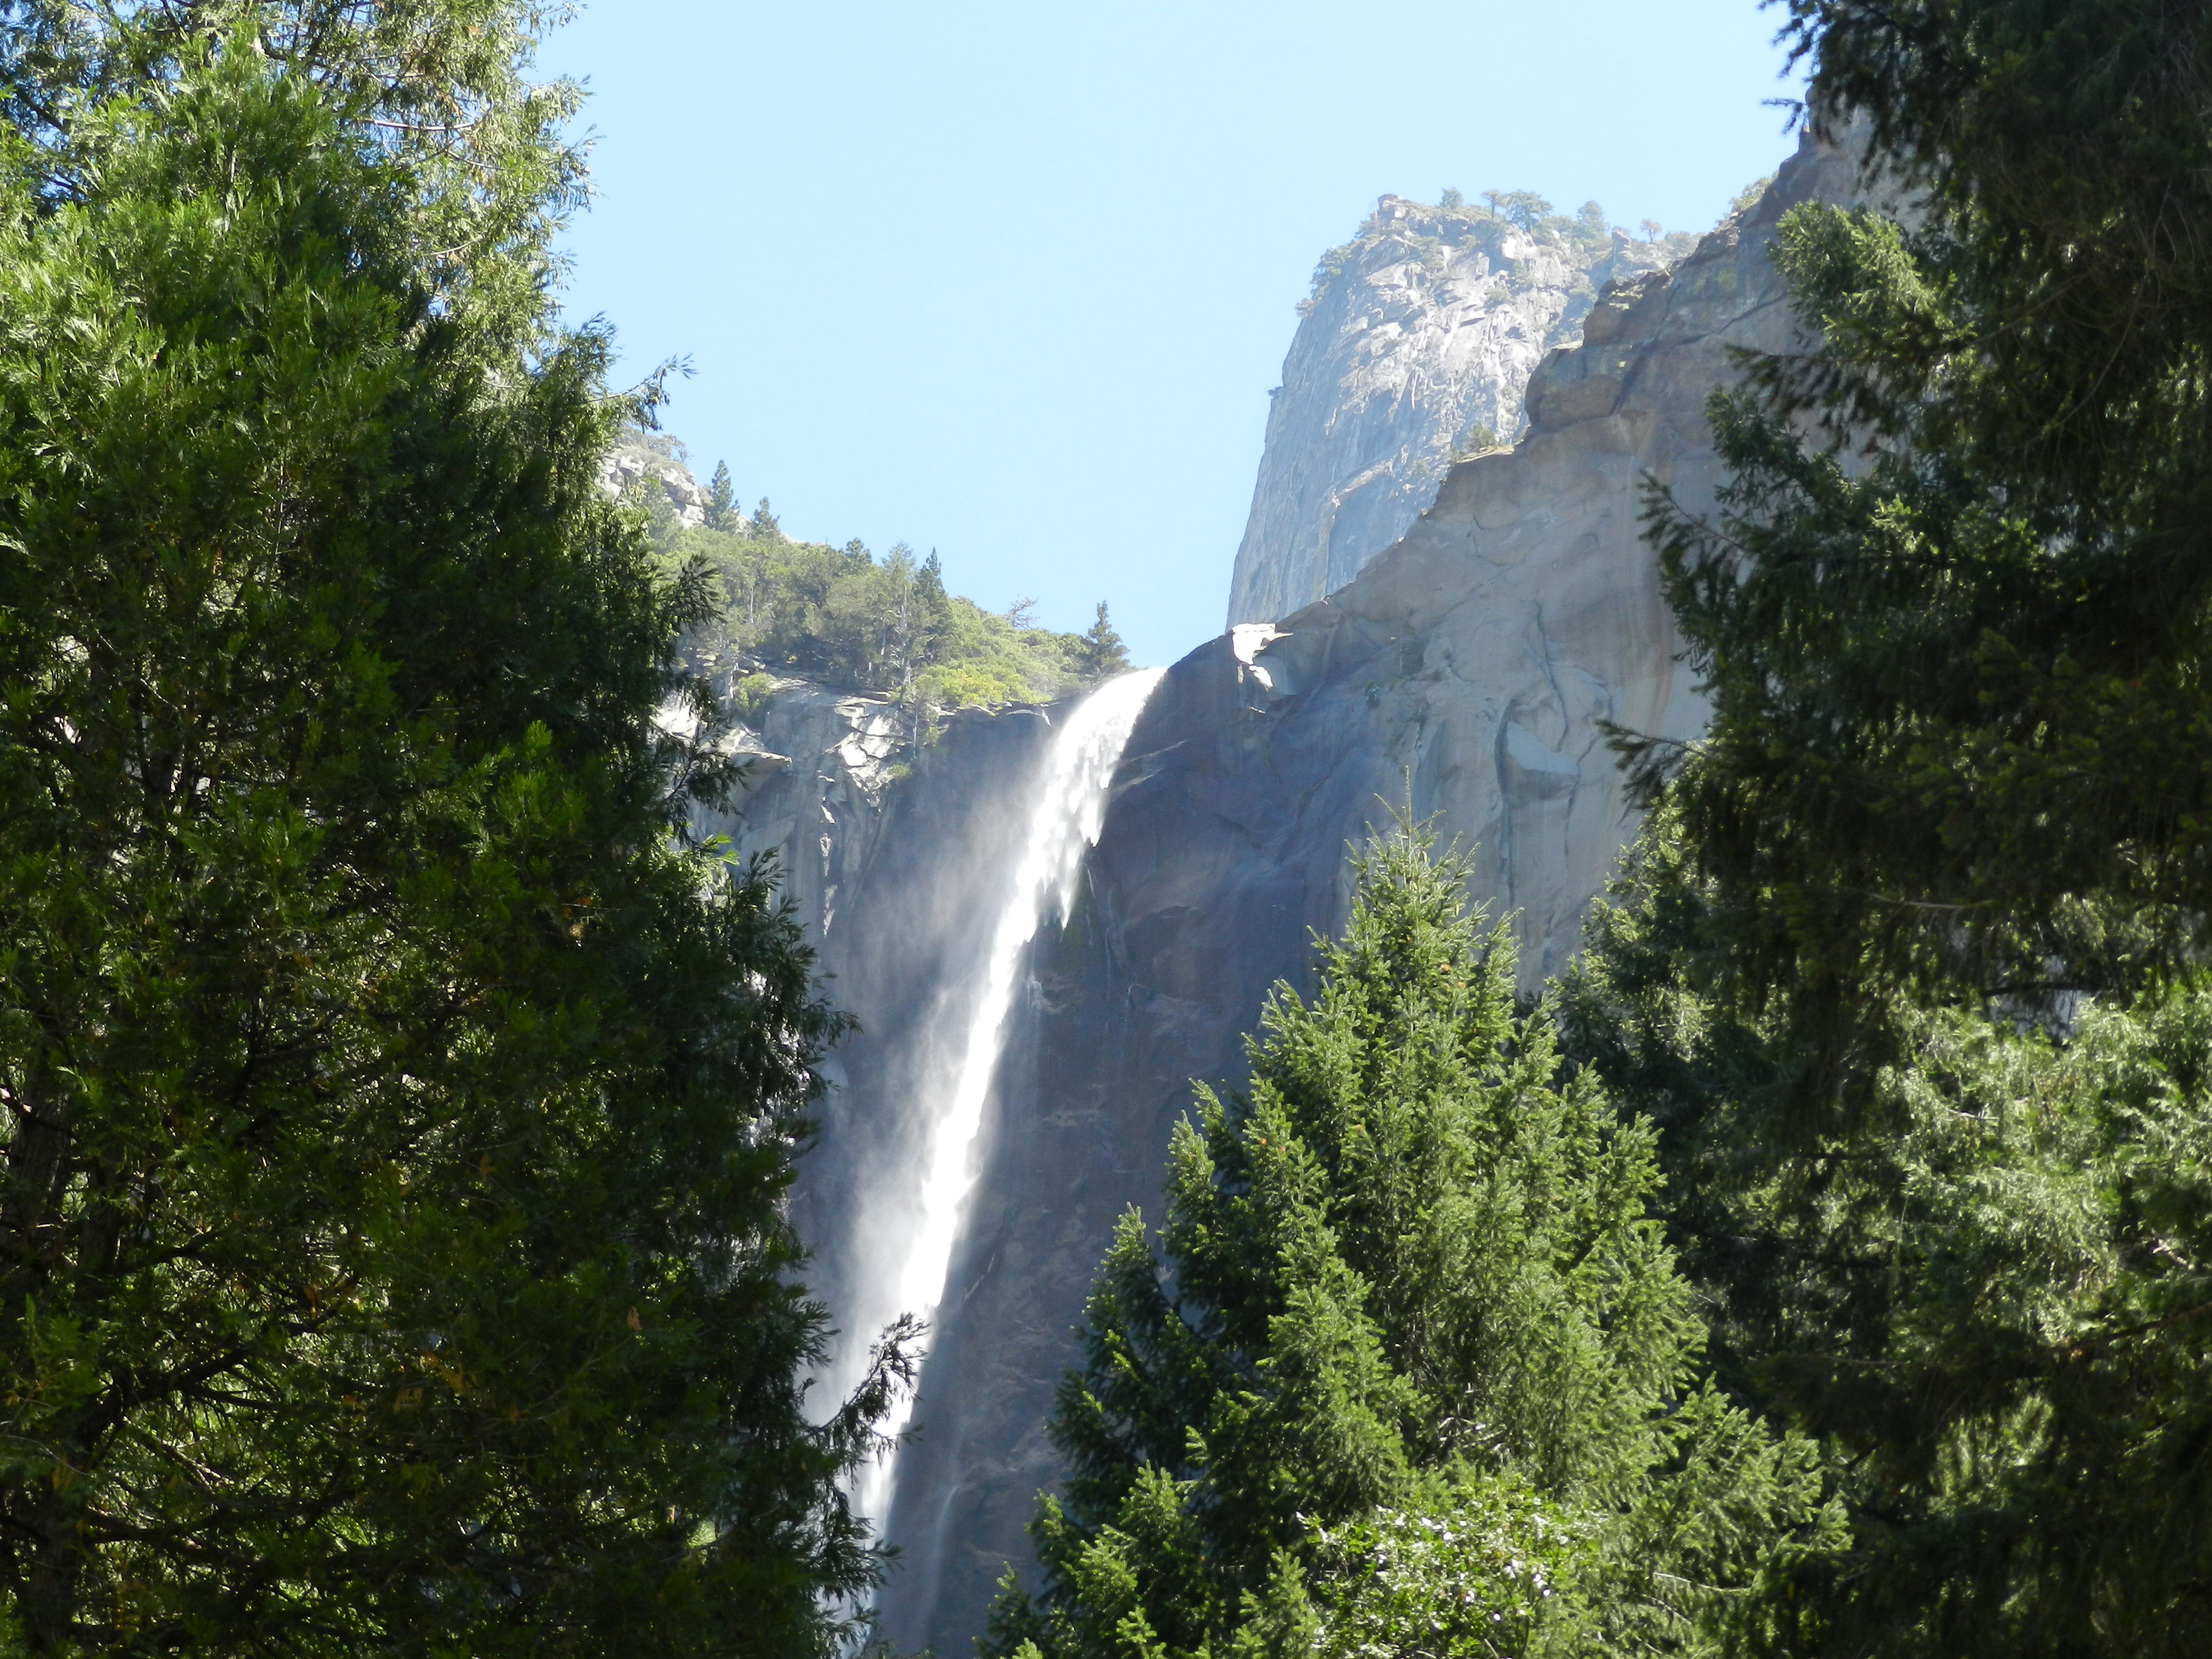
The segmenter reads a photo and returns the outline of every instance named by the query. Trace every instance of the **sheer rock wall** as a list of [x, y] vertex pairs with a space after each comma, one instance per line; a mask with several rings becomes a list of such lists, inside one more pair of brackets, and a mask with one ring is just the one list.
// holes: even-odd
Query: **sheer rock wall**
[[817, 960], [825, 998], [858, 1022], [822, 1068], [829, 1087], [816, 1109], [822, 1133], [804, 1161], [792, 1200], [793, 1220], [815, 1255], [805, 1278], [843, 1328], [814, 1407], [823, 1416], [872, 1340], [896, 1313], [879, 1269], [882, 1238], [912, 1223], [916, 1199], [910, 1174], [927, 1152], [928, 1124], [921, 1121], [928, 1034], [966, 1006], [957, 964], [974, 960], [998, 918], [977, 896], [994, 891], [1006, 864], [1018, 854], [1019, 811], [1047, 749], [1054, 709], [1034, 707], [957, 712], [918, 752], [900, 741], [901, 714], [888, 700], [780, 678], [751, 722], [735, 728], [731, 748], [752, 758], [747, 788], [728, 814], [707, 817], [695, 829], [727, 836], [738, 859], [769, 853]]
[[1027, 1559], [1021, 1527], [1057, 1471], [1043, 1427], [1087, 1288], [1117, 1214], [1133, 1204], [1154, 1215], [1169, 1130], [1188, 1107], [1191, 1079], [1237, 1084], [1243, 1071], [1240, 1042], [1274, 981], [1304, 985], [1310, 932], [1339, 927], [1347, 896], [1345, 848], [1407, 807], [1473, 848], [1480, 896], [1517, 917], [1526, 983], [1559, 969], [1578, 942], [1581, 916], [1632, 831], [1631, 812], [1599, 722], [1685, 738], [1704, 717], [1639, 528], [1647, 474], [1694, 512], [1710, 505], [1716, 478], [1703, 403], [1730, 374], [1728, 348], [1786, 349], [1796, 332], [1765, 252], [1778, 214], [1799, 199], [1851, 199], [1856, 168], [1846, 156], [1806, 146], [1744, 215], [1705, 237], [1679, 266], [1612, 288], [1583, 320], [1581, 346], [1552, 354], [1528, 380], [1526, 430], [1516, 448], [1458, 463], [1404, 537], [1322, 601], [1285, 610], [1275, 627], [1238, 627], [1176, 665], [1139, 724], [1070, 925], [1037, 949], [1033, 1007], [1000, 1072], [996, 1120], [918, 1402], [922, 1436], [902, 1461], [890, 1532], [908, 1556], [884, 1603], [899, 1647], [964, 1652], [1006, 1564]]

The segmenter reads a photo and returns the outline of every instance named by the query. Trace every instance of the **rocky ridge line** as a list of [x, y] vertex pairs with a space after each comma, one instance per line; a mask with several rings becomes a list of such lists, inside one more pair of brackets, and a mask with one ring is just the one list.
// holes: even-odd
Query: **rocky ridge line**
[[1522, 428], [1522, 389], [1547, 352], [1578, 343], [1584, 319], [1605, 285], [1662, 268], [1687, 252], [1695, 239], [1684, 235], [1642, 241], [1605, 226], [1593, 203], [1577, 221], [1541, 214], [1505, 198], [1510, 216], [1466, 205], [1425, 206], [1386, 194], [1354, 240], [1324, 255], [1271, 404], [1267, 434], [1246, 530], [1237, 556], [1227, 621], [1231, 624], [1273, 621], [1342, 586], [1410, 528], [1454, 462], [1490, 448], [1509, 447]]
[[681, 445], [667, 434], [632, 430], [613, 446], [601, 462], [599, 486], [607, 495], [617, 498], [648, 476], [659, 484], [663, 499], [678, 522], [690, 528], [705, 525], [708, 495], [689, 470]]

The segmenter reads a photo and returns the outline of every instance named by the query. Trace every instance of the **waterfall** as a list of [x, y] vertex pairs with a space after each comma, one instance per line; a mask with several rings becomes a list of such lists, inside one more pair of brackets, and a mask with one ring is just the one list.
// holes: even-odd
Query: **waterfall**
[[[995, 892], [978, 896], [997, 917], [978, 959], [963, 971], [948, 972], [927, 1031], [923, 1081], [906, 1109], [918, 1133], [911, 1159], [878, 1181], [875, 1224], [856, 1243], [854, 1281], [868, 1288], [862, 1305], [847, 1305], [843, 1345], [827, 1372], [834, 1390], [860, 1376], [870, 1337], [902, 1310], [933, 1322], [943, 1297], [965, 1205], [976, 1176], [975, 1152], [1028, 949], [1048, 912], [1056, 927], [1067, 920], [1084, 854], [1101, 833], [1110, 781], [1142, 708], [1165, 671], [1152, 668], [1123, 675], [1094, 690], [1074, 707], [1052, 737], [1026, 802], [1025, 822]], [[855, 1494], [856, 1506], [882, 1527], [893, 1491], [896, 1459], [887, 1459], [866, 1471]], [[910, 1396], [900, 1401], [882, 1429], [895, 1437], [908, 1430], [914, 1406]]]

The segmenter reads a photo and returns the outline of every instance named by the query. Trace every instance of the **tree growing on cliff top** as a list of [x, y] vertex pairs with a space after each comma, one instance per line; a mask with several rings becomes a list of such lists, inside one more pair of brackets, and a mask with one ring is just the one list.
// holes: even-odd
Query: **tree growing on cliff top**
[[726, 461], [718, 461], [708, 488], [704, 514], [706, 527], [725, 532], [733, 532], [740, 527], [740, 516], [735, 504], [734, 487]]
[[[659, 733], [675, 632], [702, 610], [703, 573], [660, 578], [638, 526], [599, 495], [598, 466], [623, 410], [599, 392], [608, 343], [555, 328], [540, 281], [563, 173], [544, 100], [520, 82], [523, 9], [453, 5], [15, 7], [0, 230], [0, 1645], [31, 1653], [799, 1654], [829, 1645], [822, 1598], [862, 1587], [876, 1565], [841, 1496], [898, 1358], [823, 1427], [802, 1409], [801, 1377], [823, 1329], [780, 1206], [831, 1017], [767, 887], [679, 841], [684, 806], [727, 781], [715, 763]], [[426, 137], [410, 112], [472, 109], [471, 124]]]
[[841, 548], [789, 539], [769, 520], [724, 534], [707, 526], [686, 528], [665, 512], [653, 528], [664, 557], [677, 565], [697, 557], [718, 574], [720, 603], [691, 636], [691, 647], [722, 664], [757, 665], [887, 695], [902, 708], [910, 736], [927, 741], [939, 713], [955, 707], [1056, 700], [1127, 667], [1127, 656], [1109, 623], [1079, 635], [1025, 626], [947, 592], [937, 552], [918, 562], [902, 543], [879, 558], [856, 539]]
[[1534, 233], [1553, 215], [1553, 206], [1549, 201], [1535, 192], [1525, 191], [1504, 191], [1489, 190], [1483, 192], [1483, 198], [1495, 215], [1526, 232]]
[[1087, 1306], [1084, 1364], [1062, 1381], [1051, 1430], [1069, 1477], [1034, 1525], [1042, 1582], [1034, 1596], [1007, 1584], [987, 1650], [1025, 1656], [1595, 1653], [1620, 1645], [1697, 1652], [1763, 1575], [1824, 1538], [1816, 1472], [1803, 1444], [1775, 1439], [1703, 1382], [1692, 1296], [1648, 1213], [1658, 1177], [1649, 1126], [1619, 1115], [1592, 1079], [1560, 1067], [1547, 1011], [1516, 1013], [1510, 935], [1465, 909], [1463, 866], [1405, 830], [1365, 850], [1345, 938], [1321, 945], [1315, 999], [1278, 988], [1252, 1043], [1249, 1096], [1199, 1093], [1199, 1114], [1174, 1136], [1160, 1251], [1133, 1212], [1121, 1222]]
[[1102, 600], [1097, 603], [1094, 623], [1081, 636], [1080, 664], [1086, 678], [1101, 679], [1127, 670], [1130, 659], [1124, 642], [1111, 623], [1107, 603]]

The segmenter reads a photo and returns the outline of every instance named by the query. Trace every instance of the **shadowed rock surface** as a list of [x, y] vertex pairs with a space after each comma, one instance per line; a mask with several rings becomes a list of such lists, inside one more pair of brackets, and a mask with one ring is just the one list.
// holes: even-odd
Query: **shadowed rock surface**
[[1527, 430], [1516, 447], [1452, 465], [1431, 509], [1342, 589], [1267, 628], [1239, 628], [1177, 663], [1139, 721], [1069, 926], [1036, 947], [1035, 1008], [1001, 1070], [994, 1128], [921, 1393], [921, 1438], [903, 1458], [890, 1531], [908, 1557], [884, 1602], [898, 1646], [965, 1653], [1005, 1565], [1026, 1554], [1021, 1528], [1058, 1472], [1043, 1431], [1054, 1379], [1073, 1356], [1073, 1329], [1115, 1215], [1132, 1204], [1153, 1211], [1170, 1126], [1188, 1108], [1189, 1079], [1240, 1080], [1243, 1033], [1276, 979], [1304, 986], [1310, 931], [1337, 928], [1348, 892], [1344, 852], [1399, 804], [1474, 847], [1479, 892], [1518, 918], [1526, 983], [1558, 970], [1578, 943], [1580, 918], [1633, 827], [1600, 722], [1679, 738], [1694, 737], [1704, 719], [1640, 532], [1643, 478], [1656, 477], [1692, 511], [1710, 504], [1716, 476], [1703, 402], [1730, 374], [1728, 347], [1786, 348], [1795, 329], [1764, 250], [1780, 212], [1805, 198], [1851, 199], [1856, 169], [1847, 157], [1806, 145], [1747, 212], [1706, 237], [1680, 266], [1610, 289], [1584, 319], [1581, 347], [1552, 355], [1528, 380]]

